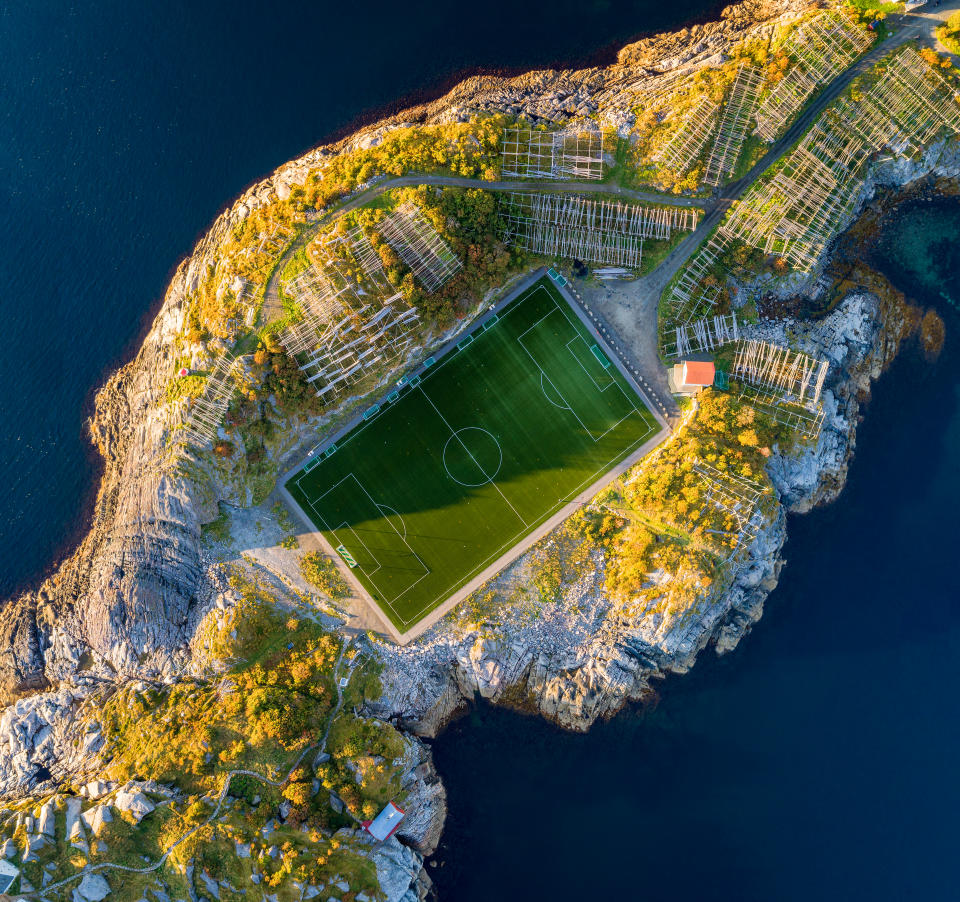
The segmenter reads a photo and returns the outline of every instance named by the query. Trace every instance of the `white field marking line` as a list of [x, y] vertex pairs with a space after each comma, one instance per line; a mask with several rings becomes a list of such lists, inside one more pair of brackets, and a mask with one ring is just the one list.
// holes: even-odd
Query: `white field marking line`
[[[546, 293], [551, 301], [556, 305], [556, 301], [545, 286], [538, 284], [530, 293], [511, 302], [505, 310], [501, 310], [498, 314], [499, 321], [503, 321], [506, 317], [520, 309], [528, 300], [542, 293]], [[436, 364], [420, 374], [421, 383], [426, 383], [449, 363], [462, 355], [453, 352], [457, 345], [453, 345]], [[379, 414], [368, 420], [361, 420], [345, 435], [336, 442], [337, 452], [341, 451], [346, 444], [358, 436], [367, 428], [373, 425], [378, 419]], [[300, 482], [323, 464], [322, 458], [309, 473], [302, 472], [295, 480], [297, 486], [304, 495], [308, 494]], [[485, 332], [480, 324], [468, 333], [479, 340]], [[394, 402], [391, 406], [395, 407], [398, 402]]]
[[550, 298], [551, 302], [555, 306], [527, 328], [524, 332], [517, 336], [517, 340], [522, 346], [524, 336], [535, 329], [546, 319], [558, 310], [559, 307], [554, 299]]
[[[432, 571], [426, 564], [416, 553], [407, 541], [405, 537], [400, 535], [400, 533], [389, 519], [385, 518], [388, 523], [406, 547], [410, 553], [424, 569], [423, 575], [409, 585], [401, 592], [394, 596], [387, 603], [398, 617], [400, 616], [393, 607], [392, 602], [396, 601], [404, 594], [429, 575]], [[379, 507], [363, 484], [351, 471], [351, 475], [372, 504], [379, 509]], [[377, 587], [378, 591], [384, 594], [381, 589]]]
[[359, 535], [347, 521], [344, 521], [332, 531], [336, 535], [338, 530], [344, 529], [349, 531], [353, 536], [360, 547], [362, 547], [369, 556], [377, 565], [376, 569], [368, 571], [358, 564], [358, 568], [372, 581], [372, 574], [380, 570], [383, 566], [369, 548]]
[[[372, 574], [378, 572], [382, 567], [378, 560], [370, 551], [351, 527], [350, 530], [357, 538], [370, 555], [378, 564], [378, 569], [368, 572], [362, 567], [358, 567], [370, 581], [378, 592], [384, 596], [385, 603], [389, 605], [399, 619], [399, 614], [393, 607], [392, 602], [397, 600], [406, 592], [429, 575], [432, 571], [416, 553], [407, 541], [405, 536], [401, 535], [395, 526], [387, 517], [382, 518], [388, 523], [411, 554], [424, 569], [424, 574], [391, 599], [387, 599], [386, 595], [373, 578]], [[352, 478], [359, 488], [367, 497], [372, 505], [379, 511], [380, 506], [376, 503], [362, 482], [356, 476], [352, 470], [326, 492], [317, 498], [317, 503], [348, 479]], [[316, 509], [313, 502], [309, 502], [311, 506], [323, 522], [327, 524], [327, 520], [320, 515]], [[326, 530], [337, 536], [336, 529], [328, 525]], [[338, 538], [338, 543], [343, 544]]]
[[397, 510], [387, 505], [377, 504], [377, 507], [381, 509], [381, 511], [388, 511], [398, 518], [403, 527], [403, 537], [406, 538], [407, 532], [407, 528], [404, 520]]
[[444, 450], [442, 454], [442, 459], [445, 471], [451, 480], [465, 487], [478, 487], [492, 483], [499, 470], [502, 466], [503, 456], [502, 448], [493, 434], [481, 427], [464, 427], [457, 432], [471, 429], [482, 432], [490, 436], [497, 445], [500, 459], [493, 476], [488, 475], [472, 455], [470, 455], [476, 464], [481, 474], [486, 478], [484, 482], [473, 484], [462, 482], [454, 477], [447, 466], [445, 461], [446, 449], [452, 439], [456, 436], [462, 446], [466, 447], [463, 442], [457, 435], [450, 436], [444, 446]]
[[359, 545], [362, 546], [369, 556], [377, 565], [376, 569], [372, 570], [368, 574], [366, 569], [358, 563], [357, 566], [362, 573], [369, 575], [379, 570], [382, 566], [376, 557], [344, 519], [337, 527], [332, 527], [327, 520], [317, 509], [313, 501], [307, 501], [315, 515], [322, 525], [321, 529], [332, 534], [339, 546], [344, 544], [336, 532], [344, 527], [348, 528], [355, 537]]
[[[604, 432], [597, 436], [585, 425], [576, 412], [570, 405], [568, 400], [547, 375], [540, 364], [523, 342], [517, 341], [540, 371], [541, 375], [541, 383], [545, 377], [560, 398], [567, 404], [567, 408], [580, 424], [585, 434], [589, 436], [596, 443], [614, 429], [630, 417], [639, 412], [619, 384], [615, 383], [627, 402], [630, 409], [628, 413], [608, 427]], [[539, 322], [530, 328], [536, 327]]]
[[565, 403], [566, 407], [577, 420], [586, 434], [592, 437], [592, 433], [580, 419], [578, 415], [569, 404], [569, 402], [546, 374], [542, 367], [522, 341], [518, 340], [520, 346], [530, 358], [536, 367], [540, 370], [541, 376], [541, 385], [544, 379], [548, 382], [556, 393]]
[[[415, 387], [419, 388], [426, 384], [446, 366], [452, 362], [461, 358], [464, 353], [476, 353], [472, 342], [469, 351], [465, 348], [458, 353], [452, 353], [456, 349], [456, 345], [427, 370], [421, 374], [421, 383]], [[541, 293], [547, 293], [550, 301], [556, 303], [554, 299], [543, 285], [537, 285], [535, 290], [523, 297], [515, 299], [507, 308], [498, 313], [499, 322], [503, 322], [508, 316], [521, 308], [527, 301]], [[475, 336], [475, 340], [480, 340], [486, 333], [480, 325], [467, 334]], [[362, 424], [364, 426], [369, 425], [372, 420]], [[338, 442], [338, 451], [341, 446]], [[355, 428], [359, 430], [360, 424]]]
[[[582, 322], [577, 317], [575, 320], [571, 320], [563, 306], [568, 306], [566, 303], [562, 306], [556, 303], [556, 301], [554, 302], [564, 317], [567, 320], [571, 327], [579, 338], [584, 341], [584, 344], [588, 343], [586, 337], [584, 337], [582, 329], [584, 326]], [[611, 377], [614, 384], [616, 384], [621, 391], [627, 399], [629, 405], [635, 410], [639, 410], [634, 402], [626, 394], [614, 375]], [[598, 347], [605, 356], [607, 355], [599, 345], [599, 341], [595, 342]], [[611, 366], [616, 370], [617, 368], [615, 363], [611, 359]], [[586, 370], [582, 363], [581, 364], [578, 358], [578, 363]], [[587, 334], [590, 335], [590, 339], [594, 337], [588, 331]], [[592, 352], [588, 344], [588, 351]], [[607, 389], [600, 389], [600, 391], [604, 391]], [[588, 371], [587, 374], [592, 379]], [[597, 384], [594, 379], [594, 384]], [[572, 338], [571, 342], [574, 340]], [[609, 385], [606, 387], [609, 388]]]
[[[612, 386], [615, 386], [626, 402], [629, 410], [622, 418], [614, 423], [604, 432], [598, 437], [594, 437], [594, 441], [597, 442], [622, 423], [634, 414], [639, 412], [635, 405], [617, 381], [613, 378], [611, 382], [606, 388], [600, 388], [599, 386], [577, 357], [570, 351], [571, 355], [581, 367], [597, 388], [600, 393], [604, 392]], [[588, 346], [588, 352], [593, 353], [591, 352]], [[569, 342], [567, 346], [569, 348]]]
[[565, 346], [569, 352], [593, 383], [600, 393], [607, 391], [611, 386], [617, 384], [616, 379], [611, 376], [608, 383], [604, 388], [600, 386], [571, 348], [571, 345], [578, 341], [582, 342], [586, 346], [587, 352], [596, 359], [591, 348], [586, 342], [582, 335], [578, 335], [568, 341]]
[[570, 408], [562, 404], [558, 404], [551, 399], [548, 394], [544, 382], [544, 376], [541, 369], [540, 384], [541, 382], [541, 389], [548, 402], [559, 409], [570, 411]]
[[[559, 499], [529, 528], [518, 531], [505, 541], [493, 552], [470, 571], [452, 583], [408, 619], [397, 616], [404, 625], [415, 623], [436, 606], [438, 602], [450, 597], [453, 593], [468, 582], [507, 549], [514, 547], [522, 539], [565, 506], [574, 497], [595, 481], [602, 474], [609, 471], [615, 464], [626, 457], [650, 438], [656, 431], [656, 421], [648, 424], [647, 431], [627, 446], [616, 456], [607, 461], [575, 487], [571, 492]], [[646, 423], [648, 418], [642, 417]]]
[[[587, 347], [588, 352], [592, 354], [592, 351], [587, 343], [587, 338], [583, 333], [583, 323], [578, 319], [572, 320], [568, 315], [569, 306], [565, 301], [563, 305], [559, 304], [555, 299], [552, 299], [556, 307], [567, 321], [571, 328], [574, 332], [576, 337], [566, 344], [569, 351], [569, 345], [577, 339], [581, 339]], [[641, 410], [623, 389], [615, 375], [611, 376], [612, 384], [615, 384], [626, 400], [628, 405], [632, 410], [642, 414]], [[571, 356], [574, 356], [578, 363], [598, 389], [600, 392], [604, 392], [611, 386], [601, 389], [582, 363], [571, 351]], [[625, 420], [631, 414], [628, 414], [608, 429], [601, 437]], [[599, 340], [596, 343], [601, 352], [605, 353], [602, 348], [599, 348]], [[610, 365], [616, 369], [616, 365], [612, 360]], [[594, 338], [588, 331], [587, 334], [590, 338]]]
[[[448, 597], [458, 588], [466, 583], [495, 559], [506, 549], [515, 546], [517, 542], [559, 510], [568, 502], [567, 497], [574, 496], [591, 484], [601, 474], [607, 471], [617, 462], [627, 456], [649, 438], [655, 431], [655, 421], [651, 423], [648, 418], [645, 406], [642, 410], [637, 410], [634, 404], [634, 408], [648, 425], [647, 432], [625, 448], [618, 455], [606, 462], [590, 476], [586, 477], [570, 495], [557, 501], [532, 527], [517, 532], [471, 571], [448, 587], [430, 601], [426, 602], [422, 608], [408, 618], [403, 618], [389, 601], [384, 600], [399, 621], [406, 626], [417, 622], [428, 612], [436, 607], [437, 603]], [[500, 314], [501, 320], [505, 319], [509, 314], [521, 309], [527, 301], [542, 293], [547, 293], [555, 308], [563, 309], [544, 285], [538, 285], [534, 291], [510, 305], [508, 309]], [[422, 377], [422, 383], [416, 387], [423, 390], [423, 385], [445, 365], [460, 355], [448, 354], [443, 358]], [[338, 451], [343, 447], [341, 442], [348, 440], [377, 420], [363, 421], [350, 433], [338, 442]], [[310, 474], [303, 474], [298, 480], [303, 478]]]
[[[461, 445], [474, 462], [481, 473], [485, 472], [469, 449], [459, 436], [458, 431], [453, 429], [429, 396], [423, 390], [422, 386], [417, 386], [424, 395], [424, 396], [453, 435], [456, 436]], [[496, 483], [492, 480], [488, 483], [494, 487], [506, 503], [522, 523], [526, 526], [527, 524], [523, 517], [519, 514]]]

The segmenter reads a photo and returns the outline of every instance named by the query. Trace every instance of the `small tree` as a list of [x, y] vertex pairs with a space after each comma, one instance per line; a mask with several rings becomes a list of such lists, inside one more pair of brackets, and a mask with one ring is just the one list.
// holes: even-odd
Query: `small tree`
[[349, 586], [340, 574], [332, 560], [319, 552], [309, 552], [302, 557], [300, 563], [301, 574], [305, 580], [325, 594], [332, 598], [344, 598], [350, 594]]

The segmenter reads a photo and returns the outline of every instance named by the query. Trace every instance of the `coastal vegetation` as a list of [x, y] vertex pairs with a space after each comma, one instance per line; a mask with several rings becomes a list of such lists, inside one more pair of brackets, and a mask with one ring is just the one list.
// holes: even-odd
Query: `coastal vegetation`
[[306, 581], [323, 593], [333, 599], [345, 598], [350, 592], [348, 585], [337, 569], [333, 561], [325, 555], [319, 552], [309, 552], [302, 557], [300, 561], [301, 574]]
[[890, 2], [890, 0], [846, 0], [845, 5], [852, 11], [859, 21], [865, 24], [875, 23], [882, 24], [885, 19], [891, 15], [902, 13], [905, 6], [903, 2]]
[[[497, 204], [492, 193], [477, 189], [419, 187], [391, 191], [380, 204], [352, 211], [338, 221], [335, 228], [362, 227], [379, 255], [390, 283], [421, 316], [419, 334], [424, 338], [456, 323], [473, 310], [495, 289], [528, 264], [528, 257], [519, 249], [509, 247], [502, 242]], [[319, 398], [295, 360], [282, 349], [280, 328], [301, 314], [293, 297], [285, 294], [281, 281], [280, 298], [289, 314], [258, 329], [254, 353], [248, 356], [242, 380], [225, 414], [224, 427], [229, 438], [213, 461], [224, 482], [241, 485], [254, 504], [265, 499], [275, 483], [276, 459], [289, 442], [290, 421], [315, 419], [329, 412], [332, 403]], [[437, 292], [426, 294], [390, 246], [374, 230], [387, 211], [406, 201], [414, 202], [463, 263], [459, 272]], [[319, 233], [287, 266], [284, 274], [289, 281], [310, 266], [321, 266], [320, 250], [322, 241], [334, 232], [327, 230]], [[355, 387], [358, 396], [376, 387], [387, 364]]]
[[[379, 894], [375, 868], [352, 834], [336, 832], [376, 814], [388, 799], [403, 800], [400, 775], [407, 752], [406, 740], [390, 725], [356, 715], [353, 710], [379, 695], [378, 664], [349, 648], [341, 637], [322, 628], [307, 608], [278, 606], [274, 592], [235, 568], [228, 579], [239, 600], [229, 612], [207, 619], [197, 641], [208, 663], [202, 673], [169, 686], [141, 683], [126, 686], [87, 706], [88, 717], [95, 712], [106, 738], [102, 779], [141, 795], [135, 815], [104, 816], [91, 829], [89, 846], [71, 845], [61, 829], [33, 860], [22, 862], [23, 876], [36, 886], [68, 879], [89, 865], [109, 863], [147, 871], [104, 870], [115, 899], [133, 901], [148, 887], [165, 886], [169, 892], [206, 900], [239, 899], [257, 883], [286, 902], [301, 898], [304, 886], [347, 880], [353, 893]], [[91, 807], [123, 804], [111, 792]], [[63, 809], [63, 795], [52, 802]]]
[[[745, 65], [755, 72], [744, 108], [752, 125], [756, 110], [799, 63], [796, 48], [789, 42], [823, 13], [811, 10], [778, 29], [768, 38], [750, 36], [734, 46], [723, 63], [702, 67], [687, 75], [667, 82], [665, 87], [651, 94], [639, 93], [633, 112], [636, 122], [628, 139], [617, 145], [617, 170], [624, 184], [650, 187], [675, 193], [695, 194], [708, 190], [715, 181], [706, 183], [708, 163], [724, 130], [721, 123], [726, 105], [743, 101], [743, 85], [737, 86], [738, 71]], [[737, 137], [733, 152], [731, 179], [744, 175], [768, 147], [754, 136], [744, 133]], [[883, 18], [888, 11], [877, 9], [869, 14], [851, 7], [848, 13], [840, 13], [840, 21], [856, 20], [862, 24]], [[807, 59], [815, 80], [819, 80], [817, 59]], [[799, 106], [782, 126], [801, 110]]]
[[[757, 511], [770, 515], [774, 493], [764, 466], [773, 446], [788, 452], [794, 441], [789, 431], [749, 405], [740, 402], [732, 393], [710, 390], [700, 395], [697, 407], [682, 430], [601, 500], [600, 509], [593, 514], [590, 530], [609, 547], [607, 585], [612, 594], [622, 597], [641, 595], [647, 590], [660, 588], [650, 583], [650, 573], [696, 574], [700, 585], [706, 590], [729, 573], [729, 566], [739, 549], [741, 525], [723, 507], [710, 502], [710, 486], [697, 470], [697, 463], [704, 462], [722, 473], [758, 486], [763, 500]], [[678, 594], [673, 603], [684, 603]]]
[[771, 453], [790, 453], [798, 441], [791, 431], [737, 397], [735, 383], [729, 393], [715, 389], [702, 392], [670, 439], [533, 547], [525, 556], [518, 570], [480, 589], [459, 606], [455, 615], [461, 628], [495, 635], [509, 624], [513, 630], [534, 622], [550, 608], [562, 604], [575, 615], [577, 603], [565, 601], [565, 593], [597, 567], [603, 576], [602, 587], [624, 615], [639, 616], [653, 604], [665, 615], [681, 618], [700, 609], [727, 588], [745, 552], [744, 521], [712, 501], [712, 485], [703, 478], [701, 464], [715, 468], [720, 477], [754, 486], [758, 495], [749, 526], [759, 529], [776, 515], [778, 504], [766, 467]]
[[286, 250], [307, 227], [308, 218], [332, 211], [344, 197], [379, 177], [394, 177], [410, 173], [454, 175], [489, 180], [498, 178], [498, 157], [505, 116], [476, 116], [468, 122], [439, 126], [412, 126], [393, 129], [372, 145], [330, 155], [301, 177], [302, 182], [276, 194], [236, 222], [214, 250], [204, 278], [190, 295], [188, 311], [188, 338], [199, 341], [211, 336], [235, 340], [245, 309], [258, 309], [263, 290]]
[[943, 25], [938, 28], [936, 33], [938, 38], [951, 53], [960, 54], [960, 12], [954, 12]]
[[[69, 841], [60, 828], [68, 798], [82, 789], [66, 778], [55, 799], [58, 837], [23, 863], [24, 880], [43, 887], [79, 877], [83, 868], [109, 866], [111, 889], [118, 902], [164, 896], [233, 902], [261, 894], [274, 902], [303, 902], [309, 888], [350, 885], [333, 898], [379, 897], [376, 868], [359, 827], [391, 800], [402, 803], [419, 755], [414, 740], [369, 714], [381, 693], [379, 660], [369, 653], [377, 638], [350, 642], [329, 624], [330, 605], [281, 589], [291, 570], [256, 579], [253, 558], [240, 552], [244, 564], [221, 568], [201, 553], [199, 564], [219, 596], [192, 641], [192, 665], [173, 682], [157, 668], [139, 682], [94, 689], [81, 714], [103, 733], [102, 773], [112, 788], [85, 797], [89, 843]], [[211, 516], [218, 496], [243, 505], [264, 503], [286, 461], [369, 405], [387, 381], [500, 296], [516, 275], [543, 262], [506, 242], [500, 197], [483, 186], [411, 185], [366, 193], [377, 180], [412, 173], [452, 174], [488, 182], [500, 176], [499, 139], [511, 116], [485, 115], [452, 125], [404, 127], [374, 134], [340, 154], [323, 154], [275, 179], [273, 190], [248, 202], [205, 248], [209, 264], [191, 270], [183, 323], [168, 361], [178, 374], [157, 394], [176, 412], [194, 406], [226, 359], [230, 392], [206, 450], [193, 448], [177, 474], [202, 482], [203, 516]], [[510, 638], [508, 625], [534, 628], [556, 609], [566, 611], [579, 654], [605, 630], [647, 618], [645, 629], [715, 611], [752, 553], [751, 565], [770, 563], [781, 508], [768, 471], [770, 458], [799, 451], [799, 436], [747, 400], [735, 378], [726, 392], [712, 387], [681, 407], [682, 420], [664, 444], [530, 549], [514, 570], [486, 586], [455, 611], [456, 628], [432, 646], [454, 651], [465, 683], [469, 669], [461, 641]], [[412, 347], [350, 386], [350, 394], [323, 401], [284, 345], [284, 329], [309, 314], [290, 285], [300, 274], [329, 264], [327, 239], [356, 229], [373, 249], [394, 302], [419, 314]], [[707, 168], [709, 141], [674, 169], [653, 159], [652, 150], [671, 140], [701, 106], [727, 104], [742, 63], [760, 71], [764, 97], [791, 72], [784, 28], [770, 42], [747, 40], [721, 65], [704, 68], [650, 103], [637, 103], [634, 135], [618, 135], [610, 181], [683, 193], [699, 192]], [[714, 316], [737, 311], [741, 324], [755, 317], [749, 284], [782, 279], [792, 269], [783, 247], [733, 236], [700, 274]], [[463, 267], [431, 293], [381, 234], [384, 218], [411, 203]], [[541, 385], [508, 418], [529, 427], [547, 449], [512, 473], [513, 489], [526, 480], [532, 497], [547, 494], [533, 482], [579, 467], [569, 425], [553, 433], [535, 420], [547, 388]], [[333, 559], [315, 550], [299, 554], [294, 522], [282, 504], [272, 505], [287, 562], [323, 597], [346, 599], [351, 590]], [[472, 542], [471, 530], [494, 521], [476, 515], [478, 493], [467, 491], [473, 515], [418, 534], [445, 542], [436, 567], [459, 566], [450, 537]], [[516, 645], [563, 688], [584, 686], [555, 662], [573, 646]], [[227, 546], [242, 517], [225, 507], [201, 529], [205, 544]], [[608, 378], [610, 362], [596, 344], [577, 362], [596, 389]], [[128, 811], [93, 827], [121, 793], [137, 793], [150, 810], [141, 818]], [[641, 275], [659, 266], [682, 238], [646, 242]], [[769, 146], [755, 135], [740, 145], [733, 175], [745, 173]], [[925, 349], [934, 355], [943, 342], [943, 322], [928, 314], [919, 325]], [[885, 80], [883, 64], [855, 83], [842, 99], [857, 102]], [[448, 489], [410, 508], [433, 515], [455, 509]], [[450, 410], [465, 411], [475, 377], [450, 389]], [[593, 390], [576, 368], [576, 380], [562, 410]], [[720, 374], [731, 372], [732, 347], [711, 348]], [[863, 21], [879, 20], [885, 4], [861, 4]], [[601, 457], [601, 468], [647, 438], [637, 433], [635, 442]], [[348, 255], [336, 261], [357, 283], [363, 275]], [[641, 408], [601, 423], [605, 437]], [[945, 70], [947, 63], [926, 47], [920, 53], [930, 66]], [[783, 161], [755, 184], [764, 189], [788, 166]], [[22, 822], [8, 831], [19, 849], [28, 839]], [[898, 153], [919, 159], [923, 141]], [[644, 633], [634, 648], [660, 647]], [[424, 479], [416, 487], [435, 492], [440, 481]], [[368, 457], [384, 472], [381, 449]]]

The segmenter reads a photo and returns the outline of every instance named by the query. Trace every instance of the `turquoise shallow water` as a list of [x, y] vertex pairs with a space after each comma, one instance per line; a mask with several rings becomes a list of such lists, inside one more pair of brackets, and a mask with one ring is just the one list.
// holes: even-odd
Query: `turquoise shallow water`
[[932, 305], [944, 302], [960, 310], [960, 199], [919, 198], [903, 205], [880, 239], [872, 256], [873, 265], [886, 272], [904, 291]]
[[847, 487], [836, 505], [790, 520], [785, 571], [760, 623], [735, 652], [720, 660], [708, 651], [689, 675], [668, 679], [656, 708], [625, 713], [582, 736], [563, 733], [538, 720], [482, 705], [447, 730], [434, 744], [436, 762], [449, 791], [450, 820], [431, 873], [443, 899], [489, 900], [492, 885], [502, 899], [782, 900], [957, 899], [960, 727], [955, 708], [960, 662], [960, 573], [957, 568], [957, 512], [960, 506], [960, 314], [940, 296], [958, 297], [955, 278], [960, 262], [960, 203], [943, 202], [905, 206], [887, 230], [877, 256], [899, 287], [925, 304], [937, 303], [947, 323], [947, 347], [932, 366], [911, 345], [878, 384], [865, 414]]
[[[736, 653], [719, 661], [708, 654], [689, 676], [669, 681], [656, 710], [624, 715], [580, 738], [496, 709], [478, 708], [435, 743], [436, 757], [450, 791], [451, 819], [433, 873], [444, 900], [501, 899], [955, 899], [959, 875], [956, 855], [960, 738], [955, 699], [960, 645], [960, 588], [955, 561], [960, 427], [958, 316], [940, 295], [960, 298], [960, 208], [953, 202], [908, 210], [887, 230], [883, 266], [906, 292], [940, 304], [948, 324], [947, 348], [932, 367], [909, 350], [879, 385], [862, 427], [849, 485], [837, 506], [791, 521], [787, 568], [762, 622]], [[435, 83], [436, 76], [472, 66], [525, 66], [585, 56], [616, 38], [681, 22], [707, 5], [615, 0], [486, 4], [481, 8], [367, 2], [360, 54], [355, 10], [320, 4], [191, 3], [131, 4], [112, 0], [80, 6], [40, 0], [0, 7], [0, 310], [6, 338], [0, 360], [0, 599], [38, 573], [69, 540], [93, 478], [81, 431], [84, 401], [103, 375], [130, 352], [174, 265], [220, 209], [249, 183], [370, 107]]]

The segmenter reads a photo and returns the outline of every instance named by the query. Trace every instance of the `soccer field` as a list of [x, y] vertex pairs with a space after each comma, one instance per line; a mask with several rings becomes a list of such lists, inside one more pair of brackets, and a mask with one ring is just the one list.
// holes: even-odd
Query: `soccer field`
[[339, 553], [392, 623], [404, 633], [655, 434], [660, 426], [617, 368], [607, 357], [560, 293], [545, 277], [481, 325], [452, 350], [389, 395], [366, 419], [290, 479], [285, 486], [313, 524]]

